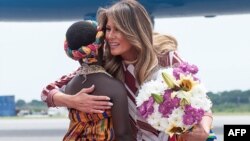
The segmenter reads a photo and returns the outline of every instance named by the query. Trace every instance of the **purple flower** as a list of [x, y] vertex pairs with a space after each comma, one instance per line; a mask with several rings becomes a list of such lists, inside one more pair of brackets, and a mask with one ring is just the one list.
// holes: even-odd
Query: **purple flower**
[[171, 99], [171, 93], [174, 92], [170, 89], [166, 89], [168, 90], [165, 90], [165, 92], [163, 96], [164, 101], [167, 100]]
[[198, 71], [198, 67], [197, 66], [192, 64], [192, 65], [187, 62], [184, 62], [180, 64], [179, 67], [183, 72], [187, 73], [196, 74]]
[[186, 72], [188, 69], [189, 64], [186, 62], [182, 62], [179, 66], [180, 69], [184, 72]]
[[195, 118], [197, 122], [197, 123], [201, 121], [203, 116], [204, 116], [205, 111], [201, 109], [197, 109], [197, 113], [195, 114]]
[[180, 74], [186, 75], [190, 74], [195, 75], [198, 71], [198, 67], [195, 65], [190, 65], [190, 64], [186, 62], [182, 62], [178, 67], [174, 68], [173, 73], [174, 77], [177, 79], [181, 78], [180, 77]]
[[190, 112], [192, 109], [191, 105], [186, 105], [185, 107], [185, 111], [188, 112]]
[[201, 120], [204, 114], [204, 110], [195, 108], [190, 105], [186, 105], [184, 109], [185, 114], [183, 116], [183, 120], [184, 124], [189, 125], [191, 125], [195, 123], [199, 123]]
[[173, 106], [176, 108], [178, 108], [180, 105], [180, 99], [176, 97], [172, 99]]
[[138, 107], [139, 112], [143, 118], [146, 118], [154, 112], [154, 108], [153, 107], [154, 101], [153, 97], [150, 97], [148, 101], [145, 101], [142, 105]]
[[183, 123], [186, 125], [190, 125], [194, 124], [195, 121], [192, 115], [190, 114], [184, 114], [183, 117]]
[[159, 105], [159, 109], [158, 109], [161, 114], [162, 112], [163, 117], [167, 117], [167, 119], [172, 112], [173, 108], [173, 106], [172, 108], [170, 104], [169, 106], [169, 103], [165, 101], [164, 103], [163, 101], [163, 103]]
[[205, 111], [201, 109], [197, 109], [199, 110], [197, 111], [199, 115], [202, 115], [203, 116], [205, 112]]
[[189, 65], [187, 71], [188, 69], [188, 73], [189, 72], [192, 74], [196, 74], [198, 71], [198, 67], [195, 65]]
[[180, 78], [180, 74], [183, 74], [184, 73], [182, 69], [177, 67], [178, 68], [174, 68], [173, 71], [173, 75], [178, 81]]
[[171, 113], [172, 115], [172, 112], [174, 109], [179, 107], [180, 106], [179, 102], [180, 104], [180, 99], [176, 97], [172, 99], [171, 96], [172, 90], [166, 90], [163, 97], [164, 100], [163, 103], [160, 104], [159, 107], [158, 111], [161, 113], [162, 113], [163, 117], [167, 117], [168, 118]]

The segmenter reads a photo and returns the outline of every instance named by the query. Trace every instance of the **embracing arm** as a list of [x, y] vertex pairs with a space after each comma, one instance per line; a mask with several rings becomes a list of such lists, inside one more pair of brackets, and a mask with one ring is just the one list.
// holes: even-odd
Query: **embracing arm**
[[200, 123], [206, 133], [209, 134], [210, 131], [212, 126], [213, 118], [212, 112], [206, 112], [204, 116], [203, 115], [202, 119]]
[[77, 70], [72, 73], [71, 73], [67, 75], [62, 76], [61, 78], [56, 81], [52, 83], [51, 83], [45, 87], [43, 89], [41, 94], [41, 98], [43, 102], [47, 103], [47, 106], [50, 107], [63, 106], [67, 106], [65, 105], [55, 105], [54, 102], [55, 102], [53, 98], [55, 94], [58, 94], [63, 95], [63, 93], [59, 91], [59, 87], [60, 88], [68, 83], [76, 74], [79, 69], [79, 67]]
[[94, 86], [93, 86], [89, 88], [83, 88], [81, 91], [74, 95], [69, 95], [62, 92], [58, 89], [60, 88], [68, 83], [76, 74], [79, 69], [74, 72], [69, 74], [62, 77], [58, 80], [53, 83], [51, 83], [42, 90], [41, 97], [42, 101], [46, 103], [48, 107], [57, 107], [55, 106], [62, 107], [73, 108], [83, 112], [92, 113], [101, 113], [106, 109], [110, 109], [112, 104], [109, 102], [110, 98], [106, 96], [98, 96], [88, 95], [94, 90]]

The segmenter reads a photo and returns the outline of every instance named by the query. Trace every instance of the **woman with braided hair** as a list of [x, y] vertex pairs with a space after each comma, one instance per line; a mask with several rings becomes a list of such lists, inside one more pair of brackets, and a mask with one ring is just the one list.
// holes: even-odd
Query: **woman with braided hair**
[[[110, 141], [115, 139], [117, 141], [131, 141], [129, 123], [128, 105], [126, 95], [126, 90], [123, 84], [118, 80], [114, 78], [106, 72], [102, 66], [102, 48], [98, 49], [100, 45], [102, 38], [103, 34], [102, 30], [97, 33], [96, 23], [92, 21], [80, 21], [71, 25], [68, 29], [66, 33], [66, 40], [64, 46], [67, 55], [71, 58], [80, 62], [81, 66], [76, 75], [72, 79], [64, 88], [64, 93], [73, 95], [80, 91], [83, 88], [89, 87], [95, 84], [95, 90], [91, 94], [96, 96], [101, 95], [108, 96], [115, 105], [111, 109], [99, 114], [89, 113], [82, 112], [73, 108], [69, 108], [69, 113], [70, 125], [68, 131], [64, 137], [64, 141], [74, 141], [78, 140], [89, 141]], [[109, 87], [112, 86], [112, 89]]]

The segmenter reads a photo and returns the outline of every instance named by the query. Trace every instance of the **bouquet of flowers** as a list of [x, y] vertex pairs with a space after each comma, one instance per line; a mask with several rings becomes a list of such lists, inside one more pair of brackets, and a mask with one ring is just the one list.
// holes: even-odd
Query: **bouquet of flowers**
[[156, 79], [147, 82], [142, 85], [136, 98], [136, 101], [139, 112], [142, 116], [151, 126], [160, 131], [163, 131], [167, 134], [171, 136], [174, 134], [180, 134], [192, 128], [196, 124], [200, 122], [205, 112], [210, 110], [212, 106], [211, 100], [207, 97], [205, 88], [197, 77], [198, 67], [194, 65], [191, 65], [185, 62], [173, 68], [160, 69], [157, 73]]

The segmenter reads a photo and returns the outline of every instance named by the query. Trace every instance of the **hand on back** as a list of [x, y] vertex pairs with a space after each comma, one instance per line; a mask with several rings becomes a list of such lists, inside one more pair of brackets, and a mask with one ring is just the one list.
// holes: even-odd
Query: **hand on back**
[[84, 88], [79, 92], [75, 95], [72, 96], [72, 99], [70, 103], [71, 106], [68, 107], [70, 107], [78, 110], [83, 112], [92, 113], [101, 113], [105, 111], [103, 110], [110, 109], [113, 104], [110, 101], [109, 103], [110, 98], [106, 96], [96, 96], [89, 94], [94, 90], [94, 86], [92, 86], [88, 88]]

